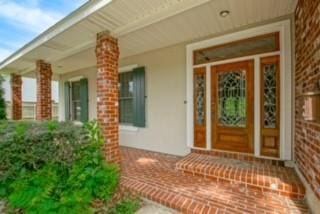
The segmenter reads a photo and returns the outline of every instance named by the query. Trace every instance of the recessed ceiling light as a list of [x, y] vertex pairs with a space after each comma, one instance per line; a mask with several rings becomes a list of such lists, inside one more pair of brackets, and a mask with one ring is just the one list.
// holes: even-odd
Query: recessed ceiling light
[[225, 17], [227, 17], [230, 13], [230, 11], [228, 10], [224, 10], [220, 12], [220, 16], [224, 18]]

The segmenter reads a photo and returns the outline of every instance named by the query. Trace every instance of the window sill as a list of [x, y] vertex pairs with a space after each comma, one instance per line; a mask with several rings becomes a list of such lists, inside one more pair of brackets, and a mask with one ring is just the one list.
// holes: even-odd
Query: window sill
[[140, 129], [137, 127], [135, 127], [131, 125], [120, 125], [120, 131], [127, 131], [136, 132]]
[[73, 124], [78, 126], [82, 126], [84, 124], [80, 121], [76, 120], [72, 120]]

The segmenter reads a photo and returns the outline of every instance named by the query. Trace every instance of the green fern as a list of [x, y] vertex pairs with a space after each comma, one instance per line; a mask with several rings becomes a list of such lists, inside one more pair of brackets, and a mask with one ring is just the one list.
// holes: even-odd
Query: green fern
[[42, 169], [28, 174], [12, 183], [13, 192], [10, 194], [9, 199], [10, 205], [15, 208], [20, 208], [25, 209], [28, 214], [31, 210], [37, 212], [39, 204], [47, 203], [48, 199], [50, 199], [52, 193], [59, 180], [59, 176], [57, 174], [57, 167], [54, 165], [47, 165]]

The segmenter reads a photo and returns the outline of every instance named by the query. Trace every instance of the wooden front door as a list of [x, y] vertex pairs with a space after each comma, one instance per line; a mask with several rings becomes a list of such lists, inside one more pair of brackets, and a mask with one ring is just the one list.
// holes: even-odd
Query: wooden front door
[[220, 65], [212, 66], [211, 71], [211, 96], [212, 128], [212, 145], [214, 149], [226, 150], [240, 152], [253, 153], [254, 113], [254, 63], [253, 59], [248, 61], [245, 61]]

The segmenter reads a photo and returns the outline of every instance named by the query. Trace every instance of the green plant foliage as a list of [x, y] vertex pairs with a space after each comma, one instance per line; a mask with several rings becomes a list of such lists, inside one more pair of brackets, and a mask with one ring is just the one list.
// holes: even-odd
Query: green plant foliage
[[4, 90], [2, 85], [4, 81], [4, 77], [3, 79], [2, 75], [0, 75], [0, 120], [6, 120], [6, 105], [4, 97]]
[[17, 122], [1, 121], [0, 124], [0, 191], [0, 197], [6, 196], [10, 190], [10, 185], [8, 185], [20, 175], [30, 171], [34, 171], [42, 168], [45, 164], [52, 163], [56, 163], [62, 166], [70, 166], [76, 159], [76, 150], [83, 145], [87, 145], [89, 143], [87, 133], [83, 128], [76, 126], [71, 123], [60, 123], [55, 129], [51, 128], [58, 122], [45, 122], [41, 123], [33, 122]]
[[[31, 213], [37, 210], [46, 211], [50, 211], [58, 205], [51, 199], [51, 194], [53, 193], [56, 186], [59, 181], [58, 171], [57, 166], [53, 165], [47, 165], [39, 170], [34, 172], [28, 173], [15, 181], [11, 185], [14, 191], [10, 194], [9, 199], [11, 206], [24, 209], [27, 213]], [[38, 205], [42, 205], [39, 209]]]
[[0, 144], [0, 165], [0, 189], [3, 197], [7, 199], [10, 206], [14, 209], [21, 209], [26, 213], [64, 213], [68, 214], [79, 213], [93, 213], [94, 211], [91, 207], [92, 201], [97, 200], [108, 201], [113, 195], [117, 188], [119, 180], [119, 175], [117, 166], [111, 164], [107, 164], [101, 152], [104, 140], [101, 134], [99, 127], [96, 122], [91, 122], [84, 127], [76, 126], [70, 123], [49, 122], [39, 123], [21, 122], [17, 123], [7, 122], [2, 122], [0, 127], [6, 130], [0, 130], [1, 139]]

